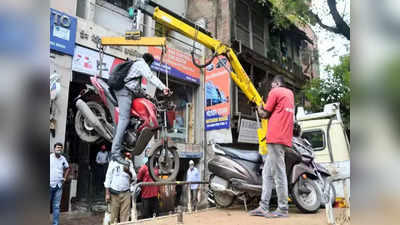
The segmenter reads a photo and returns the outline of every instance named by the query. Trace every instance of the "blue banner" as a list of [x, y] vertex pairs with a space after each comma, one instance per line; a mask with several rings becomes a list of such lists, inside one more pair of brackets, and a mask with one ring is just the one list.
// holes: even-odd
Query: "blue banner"
[[164, 73], [166, 73], [168, 70], [168, 75], [187, 81], [199, 84], [200, 82], [200, 80], [198, 78], [192, 77], [182, 72], [175, 68], [168, 65], [167, 68], [165, 64], [160, 64], [160, 62], [159, 61], [155, 59], [151, 66], [151, 69], [155, 70], [153, 71], [158, 71]]
[[205, 111], [206, 123], [206, 127], [205, 127], [207, 131], [212, 130], [224, 129], [228, 129], [230, 126], [230, 116], [225, 117], [218, 114], [217, 114], [215, 110], [207, 110]]
[[70, 16], [57, 10], [51, 9], [50, 7], [50, 49], [64, 53], [70, 55], [74, 55], [75, 41], [77, 25], [77, 21], [75, 17]]

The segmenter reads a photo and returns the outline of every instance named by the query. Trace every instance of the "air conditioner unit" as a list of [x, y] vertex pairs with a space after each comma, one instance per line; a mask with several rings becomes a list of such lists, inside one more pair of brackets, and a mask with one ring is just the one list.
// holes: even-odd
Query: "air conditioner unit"
[[234, 50], [236, 54], [241, 54], [242, 50], [242, 47], [241, 40], [234, 40], [233, 42], [232, 40], [231, 48]]

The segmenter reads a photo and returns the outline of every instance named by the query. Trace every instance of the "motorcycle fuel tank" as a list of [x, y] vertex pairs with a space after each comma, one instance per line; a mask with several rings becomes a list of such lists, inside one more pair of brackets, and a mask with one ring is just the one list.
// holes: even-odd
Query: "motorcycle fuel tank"
[[137, 98], [133, 100], [132, 105], [132, 114], [135, 115], [144, 120], [144, 124], [138, 129], [140, 130], [144, 128], [144, 127], [148, 127], [152, 129], [158, 128], [158, 124], [156, 110], [155, 106], [152, 102], [145, 98]]

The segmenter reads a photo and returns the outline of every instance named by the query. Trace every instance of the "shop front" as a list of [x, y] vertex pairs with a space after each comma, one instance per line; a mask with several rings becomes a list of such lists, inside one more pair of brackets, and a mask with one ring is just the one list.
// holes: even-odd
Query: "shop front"
[[[76, 45], [72, 61], [72, 76], [70, 87], [68, 105], [68, 120], [66, 136], [66, 141], [70, 146], [69, 156], [72, 167], [79, 168], [77, 179], [77, 194], [76, 199], [78, 202], [77, 207], [92, 207], [99, 204], [104, 201], [104, 191], [103, 182], [99, 182], [96, 161], [96, 156], [102, 145], [106, 145], [107, 150], [111, 151], [111, 144], [101, 138], [93, 143], [87, 143], [81, 140], [76, 133], [75, 128], [75, 115], [77, 111], [74, 100], [88, 84], [90, 86], [90, 77], [98, 74], [98, 69], [102, 68], [102, 78], [108, 79], [110, 71], [118, 64], [125, 60], [106, 53], [103, 59], [103, 64], [99, 66], [99, 55], [98, 51], [80, 45]], [[184, 53], [171, 48], [167, 50], [161, 63], [160, 56], [157, 51], [162, 49], [146, 48], [134, 49], [142, 54], [145, 52], [151, 52], [154, 56], [156, 60], [152, 65], [152, 69], [159, 77], [173, 91], [172, 100], [176, 106], [175, 116], [173, 120], [172, 128], [168, 130], [168, 136], [173, 143], [178, 147], [182, 167], [178, 175], [178, 180], [184, 180], [186, 172], [185, 168], [189, 158], [199, 161], [201, 157], [200, 148], [195, 139], [195, 118], [194, 120], [195, 110], [200, 110], [195, 106], [198, 96], [200, 76], [200, 70], [192, 64], [184, 64], [182, 58]], [[154, 95], [155, 87], [143, 80], [147, 87], [147, 92]], [[135, 158], [135, 169], [139, 169], [143, 161], [138, 159], [143, 158], [142, 155]], [[98, 101], [97, 96], [92, 96], [90, 100]], [[188, 53], [184, 57], [191, 57]], [[164, 196], [172, 196], [167, 194]]]
[[[74, 54], [76, 30], [77, 26], [77, 19], [63, 12], [50, 8], [50, 69], [49, 79], [50, 81], [50, 118], [49, 136], [50, 144], [49, 148], [51, 152], [55, 143], [60, 142], [65, 144], [64, 153], [68, 161], [69, 159], [69, 147], [65, 140], [68, 109], [68, 101], [70, 82], [72, 75], [71, 67], [72, 57]], [[69, 201], [75, 189], [74, 183], [69, 180], [63, 186], [63, 193], [60, 208], [61, 212], [70, 210], [70, 206]]]

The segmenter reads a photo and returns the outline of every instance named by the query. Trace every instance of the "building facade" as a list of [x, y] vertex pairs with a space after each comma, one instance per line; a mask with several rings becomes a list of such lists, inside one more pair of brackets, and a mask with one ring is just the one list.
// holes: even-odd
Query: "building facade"
[[[138, 28], [143, 31], [144, 36], [167, 36], [167, 50], [161, 63], [161, 47], [106, 47], [102, 74], [106, 79], [112, 67], [128, 58], [135, 59], [148, 51], [155, 56], [156, 61], [152, 68], [162, 81], [174, 91], [173, 100], [177, 106], [174, 128], [167, 134], [176, 145], [181, 159], [181, 169], [176, 180], [184, 180], [189, 160], [193, 159], [200, 170], [203, 178], [207, 180], [207, 161], [211, 156], [206, 149], [207, 143], [214, 142], [255, 144], [255, 140], [246, 140], [237, 130], [247, 120], [254, 125], [255, 115], [246, 98], [231, 80], [224, 68], [227, 63], [223, 58], [214, 61], [205, 69], [200, 69], [193, 65], [190, 53], [194, 47], [196, 60], [204, 64], [211, 52], [196, 42], [164, 27], [153, 20], [150, 16], [139, 14]], [[55, 142], [65, 143], [65, 153], [72, 168], [72, 182], [65, 187], [66, 208], [72, 209], [82, 206], [89, 208], [104, 199], [103, 184], [97, 181], [95, 158], [100, 146], [104, 144], [111, 150], [111, 144], [101, 140], [94, 143], [86, 143], [80, 140], [74, 128], [76, 109], [73, 99], [90, 83], [89, 78], [98, 73], [99, 54], [97, 44], [101, 36], [122, 36], [132, 26], [127, 11], [131, 0], [82, 0], [62, 1], [50, 0], [51, 35], [60, 43], [51, 43], [50, 52], [51, 75], [59, 78], [55, 86], [57, 95], [52, 102], [50, 137], [51, 148]], [[239, 60], [262, 96], [266, 98], [272, 77], [276, 74], [283, 74], [286, 78], [288, 86], [297, 93], [309, 79], [319, 75], [311, 56], [306, 60], [306, 49], [313, 53], [316, 46], [312, 30], [303, 31], [294, 26], [284, 32], [274, 29], [269, 16], [269, 6], [262, 7], [252, 1], [230, 0], [158, 0], [157, 3], [179, 15], [188, 19], [211, 32], [213, 37], [233, 47], [238, 54]], [[134, 165], [138, 167], [143, 163], [143, 156], [137, 156]], [[216, 112], [223, 113], [223, 118], [216, 119], [212, 114]], [[184, 191], [178, 188], [172, 191], [179, 197]], [[165, 63], [169, 66], [167, 71], [160, 69]], [[148, 91], [154, 95], [154, 88], [149, 87]], [[201, 199], [206, 199], [203, 191]], [[72, 200], [78, 204], [69, 204]]]
[[[314, 77], [318, 76], [317, 40], [315, 34], [309, 26], [299, 27], [292, 25], [287, 29], [279, 29], [275, 28], [270, 14], [271, 5], [267, 4], [263, 6], [254, 1], [234, 0], [189, 0], [187, 16], [190, 20], [195, 20], [199, 18], [205, 18], [207, 25], [207, 29], [212, 33], [215, 38], [220, 40], [229, 45], [235, 50], [244, 69], [261, 95], [265, 99], [270, 88], [270, 84], [274, 75], [279, 74], [283, 75], [286, 81], [286, 85], [298, 95], [304, 84]], [[240, 118], [247, 118], [251, 120], [255, 120], [255, 114], [254, 109], [248, 104], [248, 100], [238, 87], [231, 80], [230, 89], [230, 125], [226, 132], [219, 130], [218, 133], [223, 133], [227, 134], [232, 132], [232, 142], [237, 144], [239, 137], [239, 133], [235, 132], [240, 125]], [[208, 142], [212, 139], [208, 137]]]
[[[76, 109], [73, 99], [90, 83], [89, 78], [98, 73], [99, 54], [97, 44], [101, 36], [123, 36], [125, 32], [131, 28], [131, 21], [128, 17], [127, 11], [131, 1], [119, 0], [90, 0], [56, 1], [50, 1], [51, 34], [68, 41], [67, 49], [60, 49], [61, 43], [51, 43], [50, 56], [52, 76], [56, 89], [57, 95], [52, 102], [50, 137], [50, 150], [55, 142], [65, 143], [65, 154], [72, 168], [71, 178], [72, 182], [65, 187], [64, 194], [68, 206], [63, 207], [71, 209], [71, 200], [86, 208], [93, 206], [96, 202], [104, 199], [103, 184], [96, 179], [96, 171], [95, 157], [102, 144], [106, 145], [110, 151], [111, 144], [101, 140], [94, 143], [86, 143], [80, 140], [76, 133], [74, 128]], [[134, 59], [146, 52], [152, 53], [156, 60], [153, 70], [164, 83], [168, 83], [169, 88], [175, 92], [172, 97], [176, 107], [176, 116], [174, 127], [168, 134], [170, 140], [174, 142], [177, 147], [181, 161], [181, 169], [177, 179], [185, 179], [185, 173], [190, 159], [199, 162], [202, 155], [201, 144], [203, 133], [201, 118], [204, 114], [202, 112], [202, 71], [193, 65], [190, 54], [193, 44], [190, 40], [172, 31], [167, 33], [163, 27], [153, 21], [151, 17], [139, 14], [138, 28], [142, 30], [144, 36], [162, 36], [167, 35], [167, 47], [161, 62], [161, 47], [105, 47], [105, 54], [103, 62], [103, 77], [107, 78], [112, 67], [128, 58]], [[159, 1], [178, 15], [186, 16], [186, 1]], [[195, 43], [197, 61], [203, 61], [204, 48]], [[140, 167], [143, 163], [143, 155], [135, 158], [135, 167]], [[70, 20], [74, 21], [73, 29], [59, 24]], [[149, 93], [154, 94], [155, 88], [147, 83]], [[200, 18], [196, 23], [200, 26], [206, 26]], [[159, 68], [168, 64], [167, 72]]]

